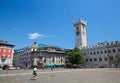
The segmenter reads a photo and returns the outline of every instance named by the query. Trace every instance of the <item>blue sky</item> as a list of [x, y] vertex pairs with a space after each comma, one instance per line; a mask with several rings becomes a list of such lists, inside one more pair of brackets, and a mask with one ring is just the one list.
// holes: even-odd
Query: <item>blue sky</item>
[[40, 43], [52, 45], [56, 45], [60, 47], [67, 48], [74, 48], [75, 44], [74, 37], [74, 28], [72, 23], [80, 18], [82, 18], [87, 21], [87, 28], [86, 26], [87, 32], [87, 44], [89, 45], [93, 45], [99, 42], [108, 41], [116, 41], [116, 40], [120, 41], [120, 0], [0, 0], [0, 40], [5, 40], [12, 44], [16, 45], [14, 49], [22, 48], [31, 45], [35, 41], [38, 43]]

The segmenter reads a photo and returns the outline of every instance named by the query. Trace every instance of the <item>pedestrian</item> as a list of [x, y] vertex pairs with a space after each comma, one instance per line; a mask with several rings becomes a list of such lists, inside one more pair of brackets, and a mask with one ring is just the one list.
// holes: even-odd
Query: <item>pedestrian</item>
[[37, 76], [37, 66], [34, 66], [33, 69], [33, 80], [35, 80]]
[[53, 69], [53, 67], [51, 67], [51, 72]]
[[42, 65], [42, 70], [44, 70], [44, 65]]
[[8, 73], [9, 66], [7, 65], [5, 65], [6, 74], [7, 73]]

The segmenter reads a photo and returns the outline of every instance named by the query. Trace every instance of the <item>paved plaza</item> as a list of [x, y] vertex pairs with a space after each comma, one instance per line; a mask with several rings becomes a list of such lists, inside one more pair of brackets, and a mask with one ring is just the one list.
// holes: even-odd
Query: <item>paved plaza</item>
[[37, 80], [32, 80], [32, 70], [11, 70], [7, 73], [4, 71], [0, 71], [0, 83], [120, 83], [120, 69], [111, 68], [113, 69], [107, 68], [100, 68], [102, 69], [96, 68], [98, 69], [56, 69], [52, 71], [48, 69], [46, 70], [38, 70], [38, 75]]

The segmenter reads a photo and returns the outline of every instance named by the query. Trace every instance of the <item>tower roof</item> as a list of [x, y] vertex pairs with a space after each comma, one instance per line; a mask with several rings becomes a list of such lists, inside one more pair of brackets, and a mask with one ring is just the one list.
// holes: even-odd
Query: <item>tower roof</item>
[[31, 45], [31, 48], [37, 48], [38, 50], [39, 46], [35, 41], [34, 44]]
[[82, 18], [78, 20], [73, 22], [73, 25], [76, 26], [76, 25], [83, 24], [85, 27], [87, 24], [86, 20], [85, 22]]

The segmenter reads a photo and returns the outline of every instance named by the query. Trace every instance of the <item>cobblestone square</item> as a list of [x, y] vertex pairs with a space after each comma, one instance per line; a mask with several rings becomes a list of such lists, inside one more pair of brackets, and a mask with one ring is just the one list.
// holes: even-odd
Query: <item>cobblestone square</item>
[[48, 70], [38, 70], [38, 76], [36, 80], [32, 80], [32, 70], [11, 70], [7, 73], [4, 71], [0, 71], [0, 83], [120, 83], [120, 69], [109, 69], [105, 68], [101, 69], [97, 68], [98, 69], [56, 69], [52, 71]]

